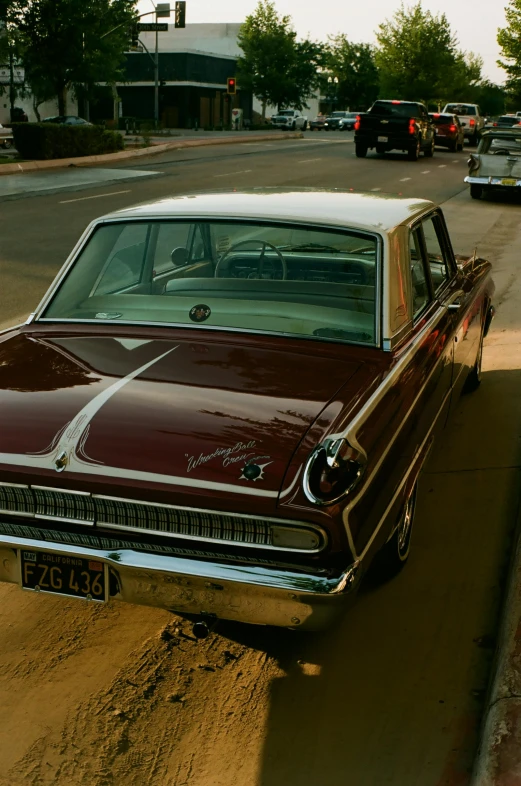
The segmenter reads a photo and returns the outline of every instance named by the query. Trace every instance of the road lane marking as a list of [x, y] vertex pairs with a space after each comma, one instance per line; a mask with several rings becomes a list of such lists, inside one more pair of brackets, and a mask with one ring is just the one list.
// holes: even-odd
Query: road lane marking
[[381, 188], [377, 188], [379, 187], [370, 189], [372, 192], [376, 192], [381, 191]]
[[241, 174], [245, 173], [249, 173], [253, 170], [250, 169], [248, 170], [242, 170], [228, 173], [218, 174], [213, 176], [214, 178], [232, 176]]
[[426, 174], [430, 173], [430, 170], [424, 170], [426, 171], [422, 171], [421, 174]]
[[409, 177], [404, 178], [400, 179], [400, 182], [405, 182], [411, 180], [411, 178]]
[[309, 163], [323, 160], [320, 158], [312, 158], [314, 159], [301, 160], [297, 162], [300, 163]]
[[97, 195], [89, 196], [81, 198], [77, 198], [68, 200], [64, 200], [59, 202], [61, 204], [65, 204], [74, 202], [111, 196], [129, 193], [132, 191], [130, 190], [125, 190], [121, 191], [113, 192]]
[[446, 165], [439, 165], [438, 169], [439, 168], [446, 168]]
[[453, 160], [452, 163], [459, 163], [460, 160]]

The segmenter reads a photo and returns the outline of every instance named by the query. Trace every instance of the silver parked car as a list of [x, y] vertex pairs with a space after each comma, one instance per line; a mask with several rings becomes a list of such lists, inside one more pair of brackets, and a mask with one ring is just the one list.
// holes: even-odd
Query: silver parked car
[[478, 199], [492, 189], [508, 190], [521, 187], [521, 125], [517, 128], [503, 129], [496, 129], [484, 132], [476, 153], [472, 153], [468, 161], [469, 173], [465, 180], [470, 186], [471, 198]]

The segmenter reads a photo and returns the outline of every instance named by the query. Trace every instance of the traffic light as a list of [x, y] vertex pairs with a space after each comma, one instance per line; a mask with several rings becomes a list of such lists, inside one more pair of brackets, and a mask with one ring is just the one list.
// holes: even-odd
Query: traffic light
[[236, 89], [236, 81], [235, 77], [228, 77], [227, 80], [227, 94], [230, 95], [236, 95], [237, 90]]
[[175, 28], [185, 28], [186, 12], [186, 0], [177, 0], [175, 4]]

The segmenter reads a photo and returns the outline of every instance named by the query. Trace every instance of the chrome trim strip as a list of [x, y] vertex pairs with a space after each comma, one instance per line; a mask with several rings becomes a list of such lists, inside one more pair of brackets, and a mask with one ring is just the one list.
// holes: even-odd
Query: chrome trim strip
[[325, 529], [316, 523], [297, 520], [244, 514], [201, 508], [171, 505], [135, 499], [93, 494], [86, 492], [37, 486], [15, 486], [15, 484], [2, 483], [0, 485], [10, 488], [14, 487], [35, 490], [47, 491], [88, 497], [94, 500], [99, 499], [111, 502], [159, 508], [176, 512], [195, 513], [219, 519], [225, 518], [234, 518], [241, 522], [258, 521], [274, 527], [279, 526], [297, 530], [304, 529], [309, 532], [313, 532], [319, 538], [320, 546], [316, 549], [297, 549], [243, 541], [192, 535], [188, 534], [152, 530], [144, 528], [120, 525], [93, 519], [76, 519], [22, 511], [0, 510], [0, 514], [11, 516], [21, 516], [27, 518], [76, 524], [81, 525], [123, 530], [136, 533], [146, 533], [171, 538], [183, 539], [212, 544], [226, 543], [240, 547], [259, 548], [283, 552], [314, 554], [320, 553], [328, 545], [328, 535]]
[[[120, 531], [118, 530], [135, 533], [142, 533], [154, 536], [186, 540], [210, 544], [220, 544], [231, 545], [237, 547], [246, 547], [279, 552], [300, 554], [305, 555], [314, 555], [319, 553], [323, 550], [325, 543], [323, 537], [321, 546], [316, 549], [282, 547], [255, 542], [250, 542], [220, 538], [212, 538], [201, 536], [195, 536], [186, 534], [166, 532], [162, 531], [98, 521], [97, 527]], [[305, 530], [318, 535], [318, 532], [314, 532], [313, 528], [306, 525]], [[298, 531], [300, 528], [285, 524], [288, 529], [294, 529]]]
[[0, 481], [0, 487], [17, 488], [29, 489], [31, 487], [27, 484], [23, 484], [4, 482]]
[[[86, 496], [91, 497], [92, 495], [90, 492], [82, 491], [60, 488], [49, 486], [30, 485], [25, 487], [35, 490], [48, 491], [67, 494], [82, 496]], [[13, 486], [15, 484], [0, 484], [3, 485]]]
[[14, 330], [22, 328], [26, 323], [19, 323], [7, 328], [0, 330], [0, 336], [7, 333], [14, 331]]
[[38, 324], [58, 324], [81, 325], [85, 324], [100, 325], [112, 325], [166, 328], [178, 328], [192, 330], [234, 333], [250, 335], [261, 335], [282, 337], [288, 339], [307, 340], [324, 343], [334, 343], [352, 346], [360, 346], [374, 348], [379, 348], [375, 342], [368, 342], [344, 341], [340, 339], [326, 338], [311, 335], [287, 333], [247, 328], [205, 325], [193, 323], [150, 322], [146, 321], [89, 319], [82, 320], [76, 319], [41, 318], [37, 320]]

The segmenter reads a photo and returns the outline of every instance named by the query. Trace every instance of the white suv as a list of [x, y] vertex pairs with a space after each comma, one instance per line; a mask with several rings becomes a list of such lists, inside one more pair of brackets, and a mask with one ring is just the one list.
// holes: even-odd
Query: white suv
[[478, 143], [480, 135], [484, 128], [485, 124], [485, 120], [481, 113], [480, 107], [476, 104], [458, 103], [448, 103], [441, 112], [457, 115], [464, 129], [465, 137], [468, 137], [470, 144], [474, 145]]

